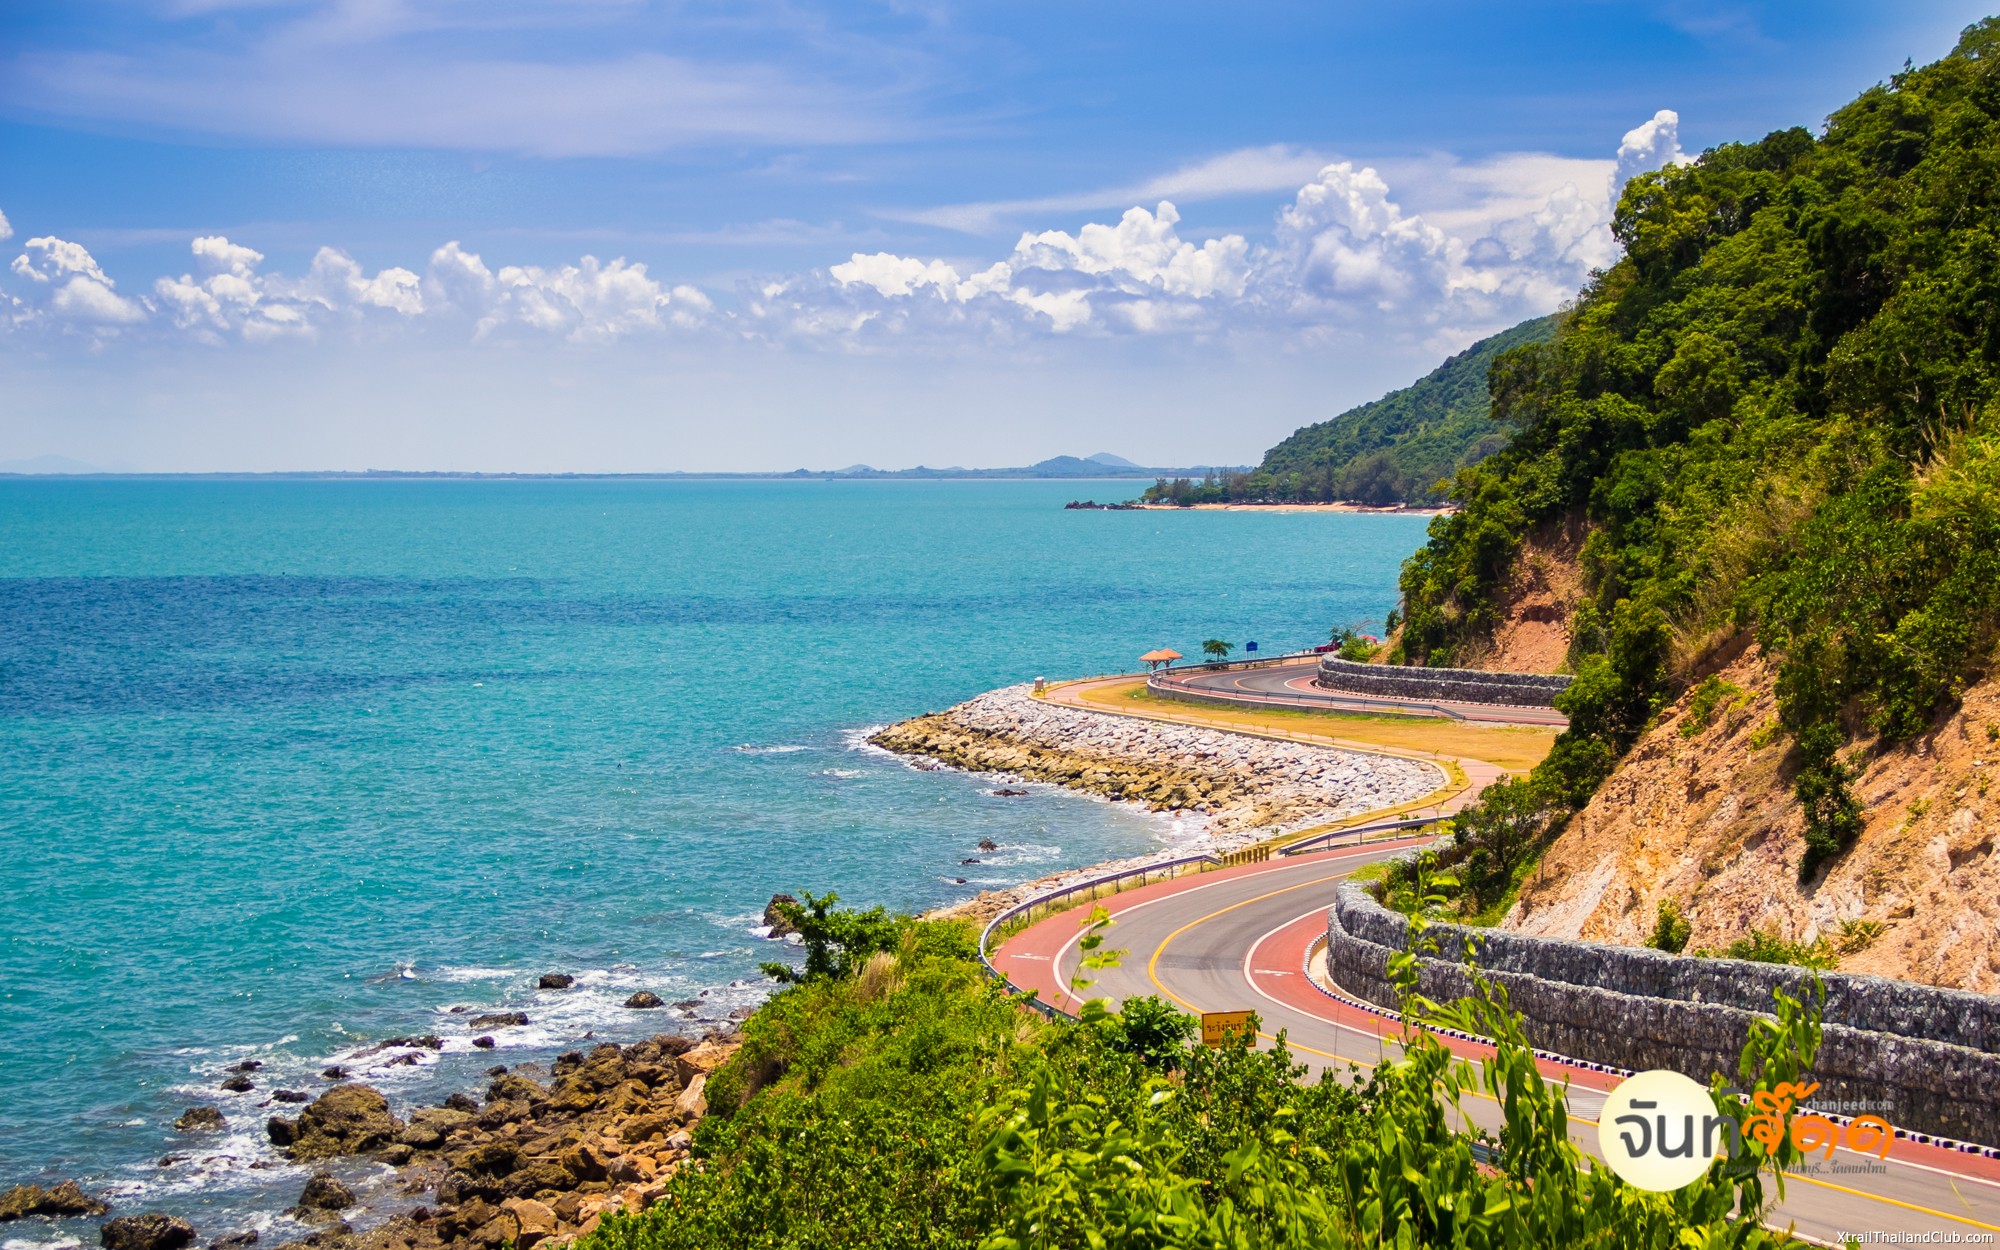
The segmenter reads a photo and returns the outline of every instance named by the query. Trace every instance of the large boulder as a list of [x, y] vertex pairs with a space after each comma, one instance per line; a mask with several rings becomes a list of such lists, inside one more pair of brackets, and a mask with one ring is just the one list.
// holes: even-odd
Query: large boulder
[[683, 1087], [692, 1083], [697, 1076], [706, 1076], [712, 1073], [737, 1052], [740, 1047], [706, 1040], [676, 1057], [676, 1063]]
[[561, 973], [546, 973], [541, 975], [538, 981], [538, 988], [546, 990], [561, 990], [570, 988], [574, 983], [575, 977], [569, 974]]
[[105, 1250], [181, 1250], [194, 1242], [196, 1232], [186, 1220], [155, 1212], [115, 1218], [105, 1223], [101, 1230], [101, 1243]]
[[625, 1007], [635, 1009], [654, 1009], [664, 1006], [664, 1001], [658, 996], [650, 991], [643, 990], [634, 993], [625, 1002]]
[[314, 1172], [307, 1182], [294, 1209], [295, 1213], [308, 1216], [337, 1212], [357, 1205], [358, 1199], [351, 1189], [326, 1171]]
[[174, 1123], [175, 1129], [181, 1132], [197, 1132], [220, 1131], [227, 1127], [226, 1118], [216, 1106], [198, 1105], [187, 1109]]
[[32, 1216], [68, 1217], [102, 1215], [110, 1209], [107, 1204], [84, 1193], [74, 1180], [66, 1180], [50, 1188], [31, 1184], [18, 1186], [0, 1195], [0, 1222]]
[[479, 1033], [491, 1028], [519, 1027], [529, 1023], [529, 1017], [523, 1012], [514, 1011], [476, 1015], [467, 1022], [470, 1032]]
[[797, 932], [796, 928], [781, 912], [780, 905], [798, 906], [800, 900], [788, 893], [776, 893], [771, 898], [763, 912], [763, 919], [770, 937], [779, 938]]
[[[364, 1153], [389, 1145], [401, 1131], [401, 1124], [391, 1115], [387, 1101], [379, 1091], [362, 1084], [342, 1084], [329, 1090], [305, 1108], [291, 1128], [288, 1156], [301, 1162]], [[281, 1117], [273, 1117], [270, 1128], [274, 1142], [278, 1140]]]

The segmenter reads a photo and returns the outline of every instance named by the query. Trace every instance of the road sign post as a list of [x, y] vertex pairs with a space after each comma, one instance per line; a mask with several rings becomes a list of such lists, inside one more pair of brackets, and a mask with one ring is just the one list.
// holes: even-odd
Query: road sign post
[[1250, 1023], [1252, 1011], [1223, 1011], [1219, 1012], [1203, 1012], [1201, 1017], [1203, 1045], [1211, 1048], [1223, 1046], [1231, 1034], [1238, 1034], [1249, 1038], [1252, 1031]]

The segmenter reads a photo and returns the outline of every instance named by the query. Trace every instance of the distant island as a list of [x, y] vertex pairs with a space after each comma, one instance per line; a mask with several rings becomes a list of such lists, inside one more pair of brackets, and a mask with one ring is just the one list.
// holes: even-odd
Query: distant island
[[642, 479], [757, 480], [817, 479], [836, 480], [915, 479], [936, 480], [989, 479], [1040, 480], [1079, 479], [1170, 479], [1178, 477], [1217, 477], [1245, 472], [1247, 466], [1200, 465], [1165, 468], [1143, 466], [1105, 451], [1086, 457], [1060, 455], [1025, 466], [1004, 468], [927, 467], [886, 470], [859, 463], [835, 470], [797, 469], [779, 472], [501, 472], [390, 470], [385, 469], [257, 472], [178, 473], [112, 472], [62, 457], [46, 456], [30, 461], [0, 462], [0, 478], [34, 477], [261, 479], [331, 480], [368, 479], [559, 480], [623, 480]]

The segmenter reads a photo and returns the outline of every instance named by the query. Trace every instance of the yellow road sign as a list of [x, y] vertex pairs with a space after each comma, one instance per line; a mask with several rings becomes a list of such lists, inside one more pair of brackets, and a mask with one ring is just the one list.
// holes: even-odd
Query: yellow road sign
[[1205, 1046], [1218, 1047], [1224, 1044], [1227, 1036], [1232, 1033], [1248, 1037], [1251, 1032], [1250, 1020], [1252, 1015], [1250, 1011], [1202, 1012], [1202, 1041]]

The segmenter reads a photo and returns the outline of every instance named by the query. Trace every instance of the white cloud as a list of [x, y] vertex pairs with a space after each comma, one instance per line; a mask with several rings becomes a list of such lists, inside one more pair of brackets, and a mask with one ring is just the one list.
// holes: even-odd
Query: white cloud
[[115, 292], [115, 285], [83, 245], [49, 236], [28, 239], [23, 252], [12, 262], [11, 271], [36, 285], [50, 315], [59, 323], [116, 327], [136, 324], [147, 319], [145, 307]]
[[13, 237], [14, 231], [4, 212], [0, 212], [0, 241], [4, 241]]
[[[1217, 335], [1256, 331], [1295, 342], [1325, 334], [1393, 346], [1456, 349], [1480, 335], [1556, 308], [1619, 253], [1608, 226], [1616, 194], [1631, 176], [1658, 163], [1680, 161], [1677, 114], [1664, 109], [1625, 135], [1615, 160], [1584, 161], [1516, 152], [1469, 164], [1434, 155], [1404, 162], [1393, 179], [1374, 166], [1343, 160], [1319, 165], [1278, 211], [1263, 242], [1238, 233], [1184, 238], [1180, 211], [1170, 198], [1071, 230], [1028, 230], [999, 258], [925, 257], [878, 251], [742, 288], [734, 308], [722, 308], [702, 289], [655, 278], [646, 263], [585, 255], [574, 263], [497, 265], [453, 240], [434, 250], [421, 273], [395, 265], [370, 272], [343, 250], [320, 248], [301, 277], [269, 272], [262, 252], [215, 234], [191, 240], [192, 272], [156, 280], [148, 300], [127, 299], [82, 245], [52, 237], [31, 239], [11, 270], [27, 287], [9, 299], [13, 323], [136, 325], [145, 320], [213, 342], [311, 337], [338, 326], [426, 327], [471, 340], [554, 338], [578, 343], [716, 331], [735, 339], [800, 340], [855, 345], [893, 339], [992, 345], [1052, 334]], [[1418, 211], [1393, 186], [1399, 178], [1411, 184]], [[1232, 185], [1214, 172], [1208, 186]]]
[[1081, 192], [1034, 198], [970, 203], [917, 210], [881, 211], [884, 218], [939, 226], [974, 234], [990, 233], [1007, 222], [1038, 215], [1109, 208], [1164, 199], [1187, 203], [1292, 189], [1311, 177], [1328, 162], [1326, 156], [1287, 145], [1271, 145], [1227, 152], [1133, 184]]
[[1626, 183], [1639, 174], [1674, 164], [1684, 164], [1693, 160], [1682, 152], [1679, 142], [1679, 116], [1675, 110], [1661, 109], [1652, 118], [1624, 134], [1618, 153], [1611, 194], [1614, 202]]

